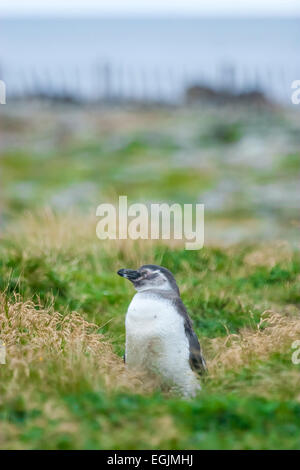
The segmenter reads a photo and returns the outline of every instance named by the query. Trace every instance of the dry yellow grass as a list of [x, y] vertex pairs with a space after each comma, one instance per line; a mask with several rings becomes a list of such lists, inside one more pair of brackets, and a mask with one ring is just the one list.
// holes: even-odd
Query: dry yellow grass
[[[35, 256], [44, 255], [54, 259], [61, 253], [70, 253], [74, 256], [80, 257], [81, 255], [89, 253], [97, 254], [100, 250], [109, 254], [114, 253], [120, 257], [124, 257], [127, 261], [133, 265], [138, 266], [152, 261], [153, 253], [153, 247], [160, 245], [166, 246], [165, 242], [160, 240], [130, 240], [132, 239], [101, 240], [97, 238], [96, 231], [97, 224], [99, 220], [94, 213], [85, 215], [70, 211], [65, 215], [55, 214], [50, 208], [34, 212], [29, 211], [20, 216], [16, 222], [11, 224], [6, 230], [6, 238], [10, 238], [13, 242], [15, 246], [21, 246], [24, 259], [29, 258], [34, 254]], [[184, 247], [184, 240], [167, 240], [168, 248]], [[114, 262], [119, 263], [116, 256], [112, 258], [112, 267]]]
[[284, 315], [271, 311], [266, 311], [261, 315], [261, 319], [255, 330], [245, 329], [241, 330], [240, 334], [231, 334], [224, 338], [214, 338], [208, 343], [209, 353], [212, 358], [209, 363], [209, 367], [211, 374], [220, 374], [229, 369], [237, 369], [243, 366], [249, 365], [252, 361], [258, 359], [265, 360], [275, 353], [283, 353], [291, 350], [291, 345], [293, 341], [300, 338], [300, 312], [296, 316], [288, 315]]
[[268, 244], [264, 243], [256, 249], [247, 254], [244, 259], [245, 264], [252, 267], [259, 266], [266, 266], [270, 268], [274, 267], [278, 263], [290, 263], [292, 259], [293, 252], [290, 245], [285, 241], [275, 241]]
[[[92, 383], [95, 388], [103, 383], [109, 388], [122, 387], [138, 392], [150, 390], [152, 385], [142, 376], [127, 370], [121, 358], [113, 353], [111, 345], [105, 341], [105, 337], [97, 332], [98, 326], [85, 320], [82, 316], [75, 312], [64, 315], [54, 311], [51, 307], [46, 309], [29, 301], [22, 302], [18, 295], [13, 303], [6, 299], [4, 295], [0, 295], [0, 323], [1, 339], [5, 343], [7, 352], [7, 364], [1, 371], [6, 380], [2, 384], [9, 395], [13, 395], [13, 391], [20, 390], [20, 385], [25, 382], [29, 384], [32, 375], [39, 378], [45, 390], [49, 387], [68, 387], [75, 386], [82, 380]], [[48, 373], [55, 370], [55, 374]]]

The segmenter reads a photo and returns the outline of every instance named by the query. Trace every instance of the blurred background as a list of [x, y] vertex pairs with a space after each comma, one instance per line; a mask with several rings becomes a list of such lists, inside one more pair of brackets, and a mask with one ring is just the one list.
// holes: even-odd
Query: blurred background
[[[0, 365], [0, 448], [20, 449], [300, 449], [300, 426], [299, 365], [292, 364], [292, 342], [300, 339], [299, 182], [300, 158], [300, 105], [291, 104], [292, 82], [300, 79], [300, 4], [298, 0], [138, 0], [51, 0], [11, 0], [0, 5], [0, 79], [6, 83], [6, 104], [0, 104], [0, 338], [6, 346], [6, 365]], [[210, 370], [199, 397], [189, 401], [167, 395], [124, 366], [124, 316], [134, 289], [115, 273], [122, 267], [134, 268], [146, 263], [164, 265], [174, 273]], [[205, 245], [200, 251], [186, 251], [181, 241], [99, 240], [96, 236], [96, 207], [105, 201], [117, 204], [119, 195], [128, 195], [128, 202], [204, 203], [205, 207]]]
[[206, 206], [207, 242], [221, 241], [228, 243], [246, 239], [294, 238], [297, 230], [300, 195], [298, 190], [299, 150], [299, 106], [291, 105], [291, 83], [300, 77], [299, 50], [299, 4], [295, 1], [244, 1], [239, 3], [226, 0], [214, 2], [198, 1], [81, 1], [43, 2], [14, 0], [1, 7], [0, 52], [0, 79], [6, 83], [7, 105], [0, 105], [1, 199], [2, 223], [25, 209], [49, 206], [60, 212], [75, 207], [93, 212], [100, 202], [126, 193], [131, 200], [153, 201], [202, 202]]

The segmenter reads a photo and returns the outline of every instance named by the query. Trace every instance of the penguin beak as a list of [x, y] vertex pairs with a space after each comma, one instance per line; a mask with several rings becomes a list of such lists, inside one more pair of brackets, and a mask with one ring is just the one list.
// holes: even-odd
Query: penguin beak
[[121, 269], [116, 273], [120, 276], [129, 279], [130, 281], [134, 281], [138, 279], [140, 277], [140, 273], [138, 271], [129, 269]]

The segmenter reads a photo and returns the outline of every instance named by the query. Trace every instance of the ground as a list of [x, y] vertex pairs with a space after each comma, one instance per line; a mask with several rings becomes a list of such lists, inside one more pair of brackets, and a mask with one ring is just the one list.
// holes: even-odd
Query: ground
[[[299, 114], [278, 109], [136, 110], [112, 110], [104, 112], [94, 108], [66, 108], [31, 105], [30, 109], [20, 106], [2, 112], [0, 124], [1, 146], [2, 212], [0, 258], [0, 336], [7, 350], [5, 365], [0, 365], [0, 447], [6, 449], [194, 449], [300, 449], [300, 365], [292, 363], [292, 343], [300, 338], [300, 266], [298, 234], [299, 226], [297, 181], [299, 166]], [[124, 366], [124, 316], [134, 290], [115, 273], [121, 267], [133, 268], [147, 263], [164, 265], [174, 273], [208, 362], [209, 373], [197, 398], [187, 401], [160, 391], [156, 383]], [[115, 201], [120, 194], [127, 194], [130, 201], [205, 202], [205, 247], [198, 251], [186, 251], [180, 241], [99, 241], [96, 236], [96, 206], [102, 202]]]

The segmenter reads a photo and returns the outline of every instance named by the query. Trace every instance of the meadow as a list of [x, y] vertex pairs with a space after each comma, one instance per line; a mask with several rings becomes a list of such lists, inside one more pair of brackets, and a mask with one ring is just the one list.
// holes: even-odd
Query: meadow
[[[6, 364], [0, 365], [0, 449], [300, 449], [300, 365], [292, 362], [292, 343], [300, 338], [300, 320], [299, 195], [297, 178], [300, 167], [300, 114], [275, 108], [258, 110], [254, 109], [109, 110], [101, 112], [95, 108], [52, 107], [30, 105], [3, 112], [0, 119], [1, 207], [0, 260], [0, 338], [6, 346]], [[123, 362], [125, 332], [124, 321], [126, 310], [135, 290], [115, 273], [122, 267], [134, 268], [147, 263], [164, 265], [174, 273], [207, 359], [209, 373], [202, 383], [202, 391], [196, 399], [184, 400], [160, 390], [159, 385], [141, 374], [127, 369]], [[122, 194], [128, 195], [129, 201], [183, 203], [196, 202], [205, 203], [205, 247], [198, 251], [186, 251], [181, 241], [99, 240], [96, 236], [96, 206], [102, 202], [113, 202]]]

